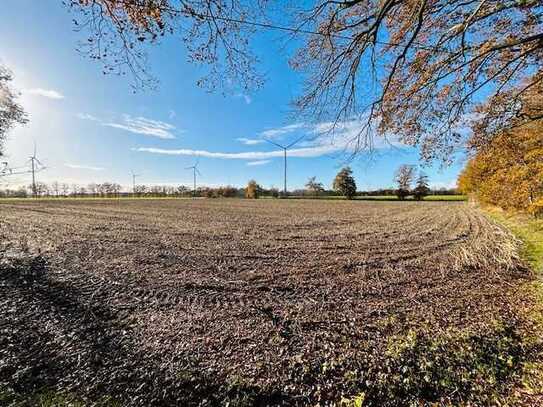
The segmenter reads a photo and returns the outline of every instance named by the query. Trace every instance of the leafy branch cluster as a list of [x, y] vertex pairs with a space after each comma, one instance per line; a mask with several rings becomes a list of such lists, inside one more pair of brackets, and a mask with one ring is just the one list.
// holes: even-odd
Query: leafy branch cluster
[[0, 158], [2, 155], [2, 148], [8, 131], [17, 123], [22, 124], [27, 123], [27, 117], [22, 107], [17, 103], [17, 94], [12, 89], [10, 85], [12, 78], [11, 72], [7, 68], [0, 66]]
[[375, 133], [383, 136], [398, 135], [403, 143], [421, 146], [423, 160], [450, 160], [455, 149], [465, 141], [462, 129], [477, 111], [481, 97], [498, 102], [507, 95], [507, 103], [496, 104], [502, 115], [516, 115], [516, 103], [525, 91], [540, 82], [543, 57], [543, 4], [537, 0], [451, 0], [359, 0], [341, 1], [315, 0], [307, 3], [289, 2], [272, 5], [266, 0], [64, 0], [76, 13], [76, 25], [90, 35], [80, 49], [104, 64], [105, 72], [131, 72], [139, 84], [149, 80], [145, 57], [145, 44], [157, 43], [164, 35], [179, 34], [183, 40], [189, 60], [209, 66], [209, 74], [198, 83], [211, 88], [221, 87], [227, 90], [235, 86], [248, 90], [261, 85], [262, 79], [255, 67], [258, 61], [249, 42], [257, 28], [291, 32], [299, 49], [291, 58], [292, 67], [304, 73], [306, 80], [304, 89], [295, 102], [298, 112], [315, 120], [330, 120], [335, 124], [355, 118], [361, 121], [359, 131], [349, 140], [355, 152], [373, 147]]

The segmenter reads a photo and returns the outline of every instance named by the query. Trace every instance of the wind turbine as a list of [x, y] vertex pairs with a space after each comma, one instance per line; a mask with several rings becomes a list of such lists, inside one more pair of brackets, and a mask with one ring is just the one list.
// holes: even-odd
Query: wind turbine
[[201, 175], [197, 167], [199, 163], [199, 157], [196, 162], [193, 166], [188, 167], [184, 168], [187, 170], [192, 169], [193, 171], [193, 197], [197, 196], [196, 195], [196, 174]]
[[32, 184], [32, 193], [34, 198], [38, 197], [37, 196], [37, 191], [35, 177], [36, 167], [36, 163], [37, 163], [42, 167], [41, 169], [45, 168], [45, 166], [41, 163], [37, 157], [37, 149], [35, 141], [34, 144], [34, 148], [33, 155], [29, 157], [31, 162]]
[[132, 170], [131, 172], [133, 184], [133, 197], [135, 197], [136, 192], [135, 187], [136, 189], [136, 178], [142, 175], [140, 174], [135, 174]]
[[302, 140], [305, 136], [302, 136], [293, 142], [285, 146], [268, 139], [263, 139], [266, 141], [284, 150], [284, 187], [283, 196], [286, 197], [287, 195], [287, 150]]

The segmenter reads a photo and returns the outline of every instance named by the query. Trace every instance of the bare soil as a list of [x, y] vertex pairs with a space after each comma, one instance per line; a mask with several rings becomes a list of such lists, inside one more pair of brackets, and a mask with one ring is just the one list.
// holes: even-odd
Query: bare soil
[[[479, 341], [517, 320], [515, 287], [532, 277], [516, 258], [515, 243], [509, 235], [465, 203], [427, 202], [357, 202], [258, 200], [126, 200], [5, 202], [0, 205], [0, 388], [11, 403], [30, 403], [36, 395], [48, 390], [89, 403], [119, 403], [123, 405], [328, 405], [363, 394], [367, 405], [402, 405], [409, 402], [467, 403], [478, 390], [469, 386], [457, 395], [446, 386], [413, 390], [400, 384], [404, 376], [422, 374], [419, 367], [402, 372], [406, 352], [394, 346], [413, 335], [430, 339], [444, 332], [464, 332]], [[515, 370], [524, 361], [515, 348], [511, 365], [497, 377], [505, 389], [516, 379]]]

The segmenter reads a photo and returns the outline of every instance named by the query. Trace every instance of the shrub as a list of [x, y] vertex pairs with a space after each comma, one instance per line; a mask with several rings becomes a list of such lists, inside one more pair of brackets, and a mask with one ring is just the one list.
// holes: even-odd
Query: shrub
[[259, 196], [261, 192], [261, 188], [257, 183], [255, 180], [250, 180], [245, 190], [245, 197], [249, 199], [257, 199]]
[[400, 188], [396, 190], [396, 196], [397, 196], [399, 200], [404, 200], [409, 196], [410, 192], [408, 189]]
[[237, 196], [238, 192], [237, 188], [230, 186], [224, 186], [226, 187], [222, 187], [218, 188], [217, 192], [218, 196], [221, 196], [227, 198], [232, 198]]
[[206, 198], [216, 198], [218, 197], [216, 191], [210, 188], [209, 188], [204, 191], [204, 193]]
[[540, 198], [531, 204], [528, 209], [529, 213], [530, 213], [537, 218], [543, 218], [543, 198]]

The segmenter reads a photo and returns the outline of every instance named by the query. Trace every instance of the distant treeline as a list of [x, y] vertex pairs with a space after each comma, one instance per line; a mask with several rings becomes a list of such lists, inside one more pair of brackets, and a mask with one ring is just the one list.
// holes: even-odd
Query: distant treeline
[[[232, 186], [210, 187], [198, 187], [195, 191], [185, 186], [136, 185], [133, 192], [124, 191], [120, 184], [110, 182], [100, 183], [92, 183], [85, 186], [55, 182], [48, 184], [39, 181], [36, 185], [35, 196], [42, 198], [109, 198], [132, 197], [150, 198], [155, 197], [193, 197], [191, 196], [210, 198], [242, 198], [246, 196], [246, 188], [239, 188]], [[0, 198], [28, 198], [34, 196], [32, 185], [12, 189], [8, 188], [0, 189]], [[330, 197], [341, 196], [339, 192], [332, 190], [315, 191], [306, 189], [296, 189], [288, 192], [288, 196], [299, 197]], [[370, 191], [357, 191], [355, 196], [394, 196], [398, 193], [396, 189], [389, 188]], [[266, 189], [260, 187], [259, 196], [264, 197], [279, 197], [284, 194], [275, 188]], [[441, 189], [430, 189], [429, 195], [455, 195], [459, 193], [456, 189], [439, 188]]]

